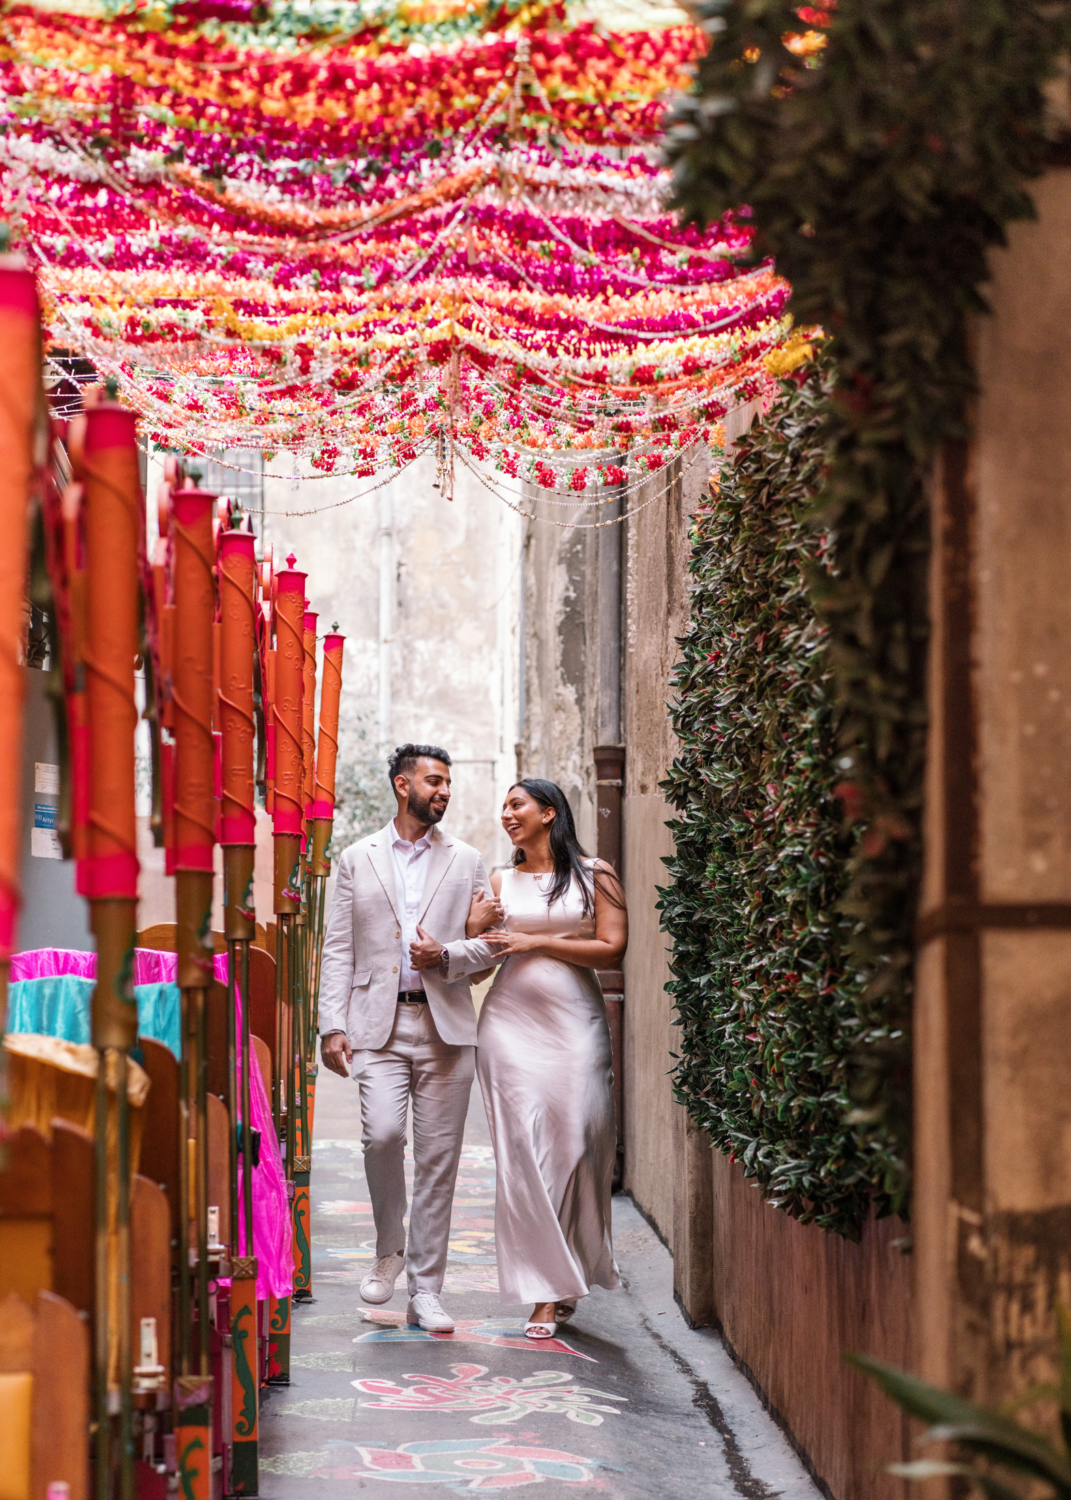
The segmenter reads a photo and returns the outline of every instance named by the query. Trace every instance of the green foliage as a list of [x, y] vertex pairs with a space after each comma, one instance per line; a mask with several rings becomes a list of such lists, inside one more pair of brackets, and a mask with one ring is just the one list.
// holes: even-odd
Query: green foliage
[[[679, 207], [705, 222], [745, 204], [755, 220], [757, 253], [772, 256], [793, 287], [791, 309], [803, 323], [818, 322], [830, 336], [836, 378], [818, 442], [828, 455], [815, 503], [821, 526], [837, 536], [837, 568], [812, 572], [812, 598], [828, 629], [828, 659], [836, 684], [838, 744], [863, 834], [854, 844], [841, 911], [858, 920], [852, 972], [865, 979], [865, 1008], [884, 1017], [855, 1051], [853, 1093], [860, 1111], [906, 1141], [909, 1073], [906, 1041], [920, 872], [927, 629], [928, 472], [940, 445], [966, 437], [966, 406], [974, 384], [966, 337], [967, 316], [982, 310], [987, 251], [1003, 241], [1004, 225], [1033, 211], [1023, 182], [1043, 165], [1046, 142], [1043, 87], [1071, 36], [1068, 0], [840, 0], [835, 8], [809, 8], [787, 0], [701, 0], [699, 11], [711, 45], [670, 132]], [[825, 28], [825, 51], [804, 61], [782, 41], [812, 24]], [[696, 1099], [701, 1078], [687, 1080]]]
[[[899, 1405], [912, 1416], [932, 1424], [919, 1443], [952, 1443], [974, 1462], [926, 1460], [888, 1466], [890, 1473], [917, 1481], [938, 1476], [962, 1476], [976, 1485], [989, 1500], [1025, 1500], [1024, 1491], [1006, 1483], [999, 1473], [1006, 1470], [1028, 1482], [1029, 1496], [1046, 1495], [1056, 1500], [1071, 1500], [1071, 1330], [1066, 1309], [1059, 1309], [1060, 1357], [1058, 1382], [1028, 1389], [998, 1412], [989, 1411], [870, 1356], [849, 1356], [849, 1361], [874, 1378]], [[1059, 1444], [1014, 1419], [1014, 1411], [1041, 1403], [1055, 1403], [1059, 1417]]]
[[876, 1198], [879, 1213], [900, 1206], [906, 1176], [896, 1135], [880, 1123], [861, 1133], [846, 1122], [852, 1061], [861, 1044], [896, 1041], [881, 1004], [867, 1002], [868, 969], [854, 949], [859, 922], [841, 911], [859, 835], [845, 822], [836, 792], [846, 772], [836, 764], [838, 720], [827, 631], [817, 618], [806, 580], [813, 569], [828, 577], [833, 539], [807, 520], [828, 459], [822, 441], [828, 387], [814, 371], [801, 387], [786, 381], [782, 403], [738, 445], [734, 462], [723, 467], [717, 500], [696, 513], [692, 559], [692, 618], [675, 678], [674, 726], [681, 748], [663, 789], [677, 810], [672, 886], [662, 892], [663, 924], [673, 937], [673, 992], [682, 1033], [675, 1079], [678, 1096], [719, 1148], [734, 1155], [778, 1205], [806, 1220], [854, 1237]]

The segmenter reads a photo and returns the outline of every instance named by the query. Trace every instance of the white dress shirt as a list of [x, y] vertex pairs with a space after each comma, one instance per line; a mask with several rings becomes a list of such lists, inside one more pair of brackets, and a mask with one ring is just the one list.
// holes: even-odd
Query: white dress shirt
[[392, 821], [392, 848], [401, 921], [401, 956], [399, 966], [399, 991], [424, 990], [423, 974], [411, 967], [410, 944], [418, 940], [417, 925], [421, 906], [431, 844], [431, 834], [426, 834], [413, 843], [404, 840], [397, 831], [396, 823]]

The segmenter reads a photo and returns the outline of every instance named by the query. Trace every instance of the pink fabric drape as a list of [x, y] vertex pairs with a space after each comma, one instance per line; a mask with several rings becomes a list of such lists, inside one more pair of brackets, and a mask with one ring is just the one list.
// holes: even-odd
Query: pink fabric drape
[[[17, 953], [12, 956], [9, 983], [35, 979], [70, 975], [91, 980], [96, 979], [96, 953], [91, 951], [44, 948]], [[175, 983], [177, 975], [177, 954], [168, 952], [135, 948], [133, 984]], [[227, 968], [227, 954], [214, 955], [214, 978], [226, 984]]]
[[[253, 1249], [258, 1261], [257, 1296], [263, 1298], [269, 1293], [278, 1298], [291, 1296], [293, 1288], [292, 1228], [286, 1182], [274, 1129], [269, 1096], [254, 1055], [250, 1076], [250, 1099], [252, 1126], [261, 1136], [259, 1163], [254, 1168], [253, 1219]], [[215, 957], [215, 977], [223, 983], [227, 982], [227, 954]], [[241, 1065], [242, 997], [237, 992], [237, 1028], [239, 1065]], [[244, 1216], [239, 1208], [239, 1233], [240, 1253], [248, 1253], [244, 1246]], [[239, 1204], [242, 1200], [243, 1170], [239, 1159]]]
[[11, 959], [9, 982], [13, 983], [42, 978], [50, 978], [68, 975], [91, 980], [96, 979], [96, 953], [79, 950], [44, 948], [15, 953]]

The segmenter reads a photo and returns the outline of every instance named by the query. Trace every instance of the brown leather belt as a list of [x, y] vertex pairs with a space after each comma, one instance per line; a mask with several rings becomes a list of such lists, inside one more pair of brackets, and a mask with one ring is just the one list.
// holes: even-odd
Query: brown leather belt
[[398, 1002], [414, 1004], [421, 1003], [426, 1003], [426, 993], [422, 990], [407, 990], [398, 993]]

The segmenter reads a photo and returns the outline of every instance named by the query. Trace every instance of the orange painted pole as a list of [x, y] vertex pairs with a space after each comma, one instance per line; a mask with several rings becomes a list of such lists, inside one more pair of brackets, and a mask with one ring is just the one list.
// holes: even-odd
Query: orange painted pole
[[[138, 1031], [133, 988], [133, 956], [137, 911], [138, 864], [135, 809], [135, 736], [137, 725], [134, 668], [139, 645], [139, 559], [143, 527], [135, 412], [104, 399], [85, 411], [81, 453], [85, 554], [85, 633], [82, 651], [86, 753], [84, 856], [77, 861], [77, 889], [88, 900], [97, 953], [97, 978], [92, 1001], [92, 1040], [98, 1051], [96, 1126], [96, 1312], [98, 1432], [96, 1454], [98, 1493], [106, 1493], [113, 1466], [118, 1472], [120, 1494], [129, 1493], [132, 1482], [132, 1359], [130, 1317], [130, 1166], [125, 1063]], [[117, 1131], [109, 1141], [107, 1075], [115, 1069]], [[111, 1424], [118, 1396], [118, 1432]]]
[[[300, 860], [304, 795], [302, 744], [304, 677], [303, 617], [306, 574], [296, 570], [292, 554], [285, 569], [273, 575], [276, 638], [273, 713], [275, 729], [275, 789], [273, 814], [274, 862], [274, 904], [278, 922], [276, 958], [280, 1000], [279, 1013], [280, 1086], [286, 1097], [286, 1177], [292, 1183], [294, 1174], [295, 1118], [293, 997], [296, 966], [294, 916], [301, 910], [301, 879]], [[290, 1297], [272, 1307], [271, 1329], [276, 1335], [272, 1379], [289, 1381]]]
[[172, 710], [175, 747], [175, 865], [177, 874], [179, 986], [188, 989], [207, 987], [212, 979], [212, 944], [210, 930], [214, 838], [213, 623], [215, 608], [212, 526], [213, 495], [192, 487], [173, 492], [174, 637], [172, 643]]
[[300, 910], [300, 848], [304, 807], [304, 778], [302, 746], [304, 679], [304, 587], [306, 574], [294, 570], [292, 554], [287, 568], [275, 575], [276, 597], [276, 639], [273, 706], [275, 733], [275, 758], [273, 830], [275, 842], [275, 910], [278, 915], [294, 915]]
[[[137, 716], [134, 692], [134, 663], [138, 648], [139, 601], [138, 558], [142, 524], [135, 413], [112, 402], [102, 402], [87, 411], [84, 456], [84, 500], [86, 559], [86, 639], [84, 652], [86, 705], [89, 725], [89, 771], [86, 857], [78, 861], [78, 890], [91, 902], [124, 902], [125, 946], [116, 956], [116, 975], [132, 946], [139, 866], [136, 851], [134, 744]], [[137, 1029], [132, 994], [123, 994], [118, 1010], [111, 995], [101, 997], [100, 1037], [93, 1035], [96, 1046], [132, 1046]], [[98, 996], [103, 984], [99, 948], [102, 934], [98, 932]], [[93, 1030], [98, 1031], [96, 1000]]]
[[[314, 797], [311, 818], [311, 856], [309, 864], [314, 901], [313, 973], [310, 994], [310, 1046], [315, 1049], [318, 1030], [318, 1004], [325, 916], [326, 882], [329, 871], [327, 852], [333, 824], [344, 637], [333, 627], [332, 632], [325, 637], [320, 702], [319, 734], [314, 777]], [[309, 1071], [308, 1129], [311, 1137], [314, 1127], [317, 1068], [313, 1051], [313, 1061]]]
[[[181, 1484], [197, 1497], [210, 1495], [212, 1383], [209, 1373], [209, 1319], [206, 998], [212, 975], [211, 913], [213, 881], [215, 747], [213, 736], [213, 624], [215, 613], [214, 549], [212, 519], [215, 496], [190, 486], [173, 491], [171, 528], [175, 617], [172, 647], [172, 707], [174, 727], [174, 819], [178, 968], [182, 1013], [182, 1046], [180, 1069], [181, 1153], [180, 1157], [179, 1318], [180, 1373], [175, 1386], [176, 1450]], [[197, 1311], [198, 1369], [193, 1368], [193, 1303]], [[197, 1299], [191, 1296], [190, 1259], [195, 1251]]]
[[[220, 660], [220, 722], [222, 734], [222, 796], [221, 843], [228, 848], [254, 848], [256, 827], [254, 796], [255, 752], [255, 725], [253, 709], [253, 678], [256, 649], [254, 588], [255, 582], [254, 536], [250, 532], [229, 530], [222, 533], [220, 541], [221, 645]], [[255, 918], [252, 897], [252, 862], [242, 889], [227, 888], [224, 904], [233, 911], [234, 924], [246, 923], [242, 936], [255, 937], [255, 928], [248, 930], [249, 920]]]
[[0, 257], [0, 451], [4, 456], [0, 503], [3, 545], [0, 549], [0, 701], [5, 707], [0, 719], [0, 1033], [5, 1022], [8, 966], [14, 948], [20, 899], [19, 864], [21, 855], [22, 743], [24, 688], [22, 657], [27, 570], [28, 525], [37, 433], [46, 433], [41, 381], [40, 315], [34, 275], [14, 257]]
[[[253, 533], [229, 528], [219, 537], [220, 618], [219, 711], [222, 739], [221, 839], [224, 856], [224, 920], [228, 949], [228, 1041], [229, 1045], [232, 1278], [229, 1297], [231, 1338], [231, 1403], [229, 1493], [254, 1495], [258, 1490], [258, 1382], [256, 1376], [256, 1295], [257, 1263], [253, 1247], [252, 1162], [250, 1116], [250, 1040], [248, 990], [249, 943], [256, 938], [253, 887], [256, 825], [254, 795], [256, 736], [254, 713], [254, 664], [256, 652], [256, 568]], [[238, 1163], [240, 1114], [244, 1234], [239, 1237]], [[241, 997], [242, 1029], [240, 1058], [237, 1043], [238, 993]]]
[[312, 817], [315, 781], [315, 706], [316, 684], [316, 629], [318, 617], [317, 613], [306, 609], [303, 618], [303, 639], [304, 661], [302, 744], [304, 777], [303, 790], [303, 810], [306, 821]]
[[298, 1083], [301, 1105], [299, 1112], [300, 1134], [298, 1153], [304, 1159], [311, 1151], [308, 1116], [307, 1070], [311, 1040], [309, 1033], [312, 945], [310, 939], [311, 890], [308, 874], [315, 775], [316, 630], [318, 615], [306, 608], [303, 618], [304, 667], [302, 744], [303, 758], [303, 813], [302, 910], [297, 920], [301, 928], [301, 1023], [299, 1041]]
[[335, 802], [335, 784], [338, 744], [339, 711], [342, 680], [344, 637], [334, 629], [325, 637], [320, 709], [319, 733], [315, 771], [315, 793], [312, 817], [318, 821], [332, 822]]

